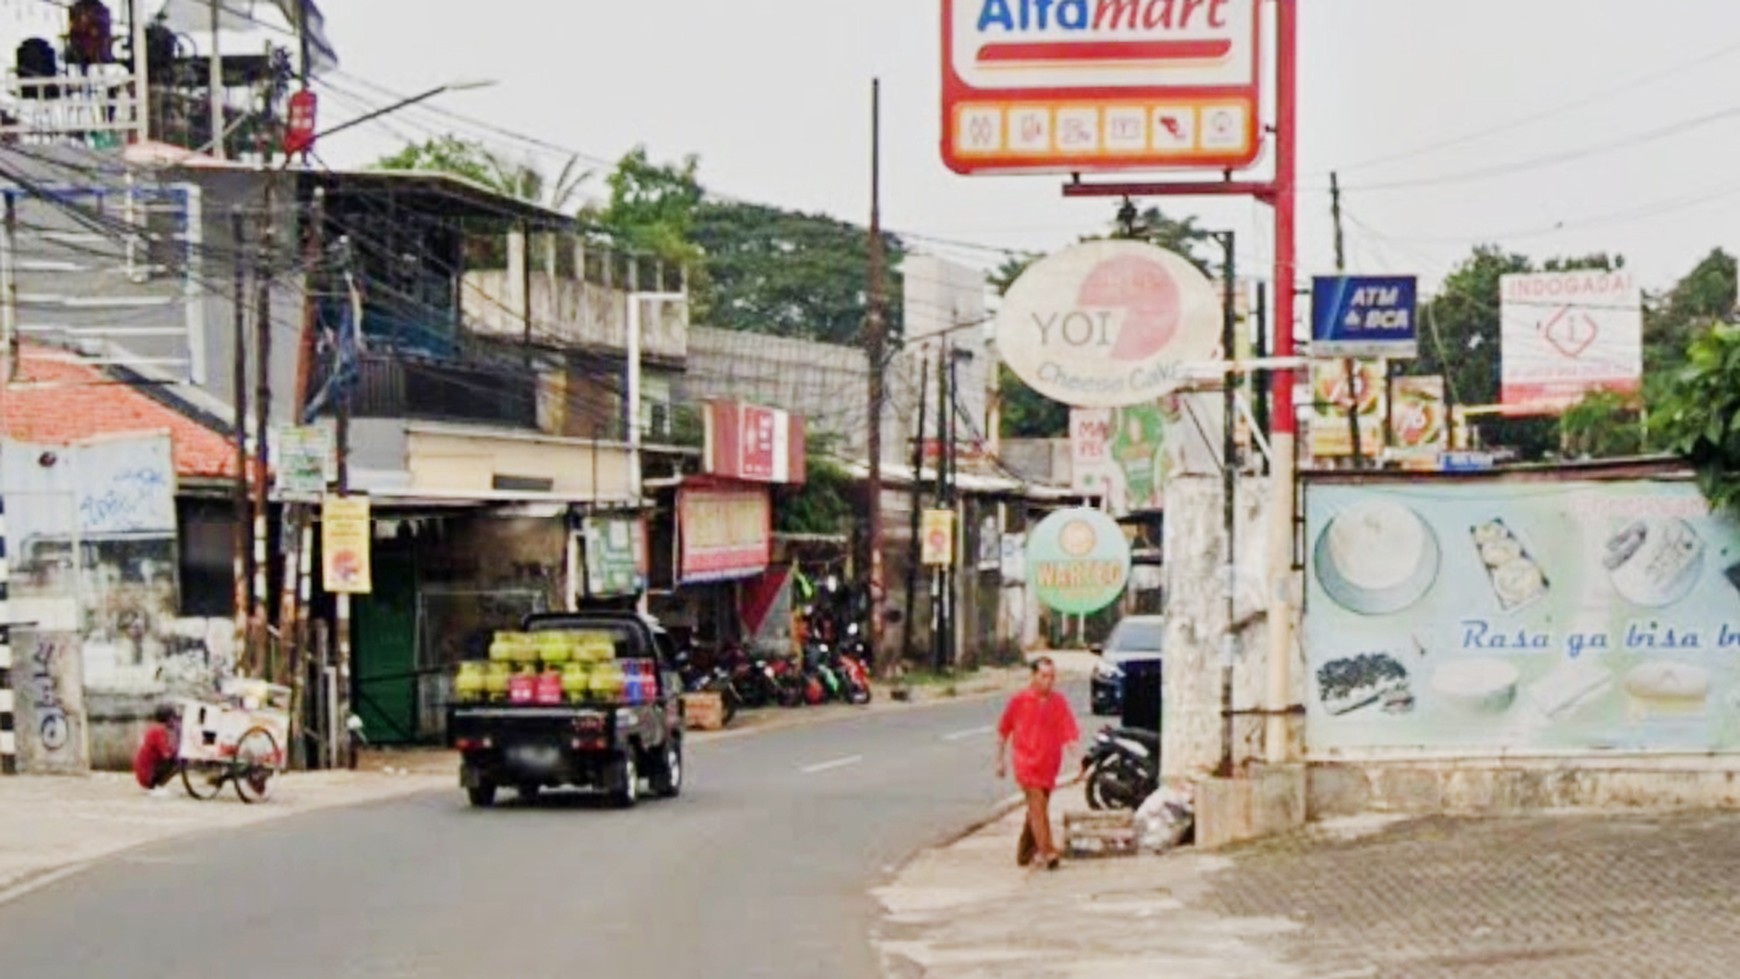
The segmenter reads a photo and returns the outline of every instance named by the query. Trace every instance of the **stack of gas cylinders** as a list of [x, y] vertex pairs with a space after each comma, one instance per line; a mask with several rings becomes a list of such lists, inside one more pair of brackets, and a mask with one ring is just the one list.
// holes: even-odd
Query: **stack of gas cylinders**
[[504, 631], [495, 633], [487, 662], [475, 660], [460, 662], [454, 680], [455, 695], [461, 703], [494, 703], [514, 705], [611, 704], [641, 704], [657, 699], [657, 674], [651, 658], [617, 658], [611, 635], [602, 632], [550, 631], [527, 633]]

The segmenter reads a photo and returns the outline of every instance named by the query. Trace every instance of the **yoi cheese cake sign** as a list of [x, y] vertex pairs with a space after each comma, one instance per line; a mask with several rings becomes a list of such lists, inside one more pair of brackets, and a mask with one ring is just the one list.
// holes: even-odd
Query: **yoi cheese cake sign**
[[957, 172], [1066, 171], [1165, 166], [1241, 167], [1258, 155], [1259, 32], [1256, 0], [943, 0], [944, 161]]
[[1153, 401], [1182, 385], [1192, 364], [1210, 360], [1219, 348], [1222, 307], [1214, 287], [1200, 271], [1178, 255], [1141, 242], [1095, 241], [1072, 246], [1030, 267], [1011, 287], [995, 319], [996, 343], [1006, 363], [1022, 380], [1047, 397], [1073, 407], [1124, 407]]

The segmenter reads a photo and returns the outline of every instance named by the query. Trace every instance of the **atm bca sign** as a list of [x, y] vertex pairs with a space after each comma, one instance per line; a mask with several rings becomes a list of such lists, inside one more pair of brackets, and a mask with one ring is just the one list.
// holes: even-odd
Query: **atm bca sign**
[[1162, 167], [1241, 168], [1258, 156], [1259, 21], [1257, 0], [943, 0], [943, 158], [955, 172], [1071, 172]]

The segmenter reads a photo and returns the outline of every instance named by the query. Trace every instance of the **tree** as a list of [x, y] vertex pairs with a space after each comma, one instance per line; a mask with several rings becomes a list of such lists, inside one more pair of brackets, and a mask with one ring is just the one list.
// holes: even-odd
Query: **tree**
[[[705, 323], [719, 328], [805, 338], [835, 344], [859, 345], [867, 317], [868, 232], [863, 227], [822, 215], [805, 214], [765, 205], [706, 199], [696, 211], [692, 238], [704, 256], [707, 283], [696, 304]], [[904, 281], [898, 269], [906, 251], [897, 235], [885, 234], [886, 275], [884, 282], [888, 331], [892, 338], [904, 334], [900, 301]]]
[[824, 433], [811, 434], [806, 460], [805, 482], [802, 486], [776, 489], [775, 527], [783, 533], [837, 534], [850, 532], [856, 508], [853, 503], [857, 482], [849, 471], [832, 456], [838, 438]]
[[1642, 421], [1643, 398], [1610, 391], [1595, 391], [1564, 411], [1559, 420], [1559, 432], [1564, 453], [1570, 458], [1606, 458], [1641, 455], [1646, 449], [1646, 439]]
[[701, 256], [692, 234], [698, 212], [705, 192], [697, 180], [698, 158], [691, 154], [678, 163], [652, 163], [644, 146], [638, 146], [625, 154], [607, 180], [609, 199], [602, 207], [590, 209], [584, 215], [626, 250], [647, 253], [676, 264], [691, 264]]
[[1720, 249], [1715, 249], [1663, 297], [1645, 310], [1645, 360], [1646, 374], [1672, 371], [1685, 364], [1688, 347], [1715, 323], [1731, 316], [1735, 312], [1736, 294], [1736, 258]]
[[578, 156], [570, 156], [553, 182], [531, 162], [516, 163], [492, 152], [481, 143], [449, 134], [430, 139], [421, 144], [408, 145], [396, 153], [380, 159], [373, 165], [373, 169], [419, 171], [445, 173], [466, 179], [503, 195], [536, 204], [561, 213], [571, 213], [577, 196], [593, 174], [580, 168]]
[[1740, 327], [1723, 324], [1704, 331], [1690, 344], [1685, 365], [1676, 373], [1663, 396], [1660, 413], [1671, 448], [1689, 462], [1697, 471], [1700, 486], [1713, 507], [1740, 516]]

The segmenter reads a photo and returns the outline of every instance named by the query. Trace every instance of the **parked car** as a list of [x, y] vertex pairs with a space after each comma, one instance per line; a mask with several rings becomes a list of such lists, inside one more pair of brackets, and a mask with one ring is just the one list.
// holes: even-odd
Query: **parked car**
[[1095, 715], [1119, 714], [1123, 710], [1126, 667], [1133, 662], [1157, 661], [1162, 658], [1165, 627], [1165, 616], [1155, 615], [1127, 616], [1115, 626], [1103, 647], [1095, 647], [1095, 652], [1102, 658], [1093, 671], [1090, 688], [1091, 709]]

